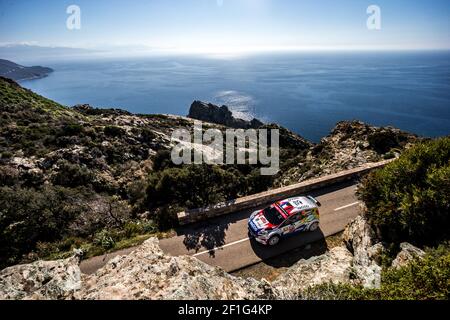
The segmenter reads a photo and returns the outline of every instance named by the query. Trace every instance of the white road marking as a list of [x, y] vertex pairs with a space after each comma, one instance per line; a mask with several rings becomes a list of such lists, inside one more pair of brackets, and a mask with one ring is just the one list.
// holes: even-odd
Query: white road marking
[[359, 204], [361, 202], [355, 202], [350, 204], [334, 209], [334, 211], [337, 211], [345, 209]]
[[222, 249], [229, 246], [240, 243], [250, 240], [248, 237], [247, 238], [232, 242], [223, 246], [218, 247], [197, 253], [191, 256], [195, 257], [206, 253], [207, 253], [221, 249]]

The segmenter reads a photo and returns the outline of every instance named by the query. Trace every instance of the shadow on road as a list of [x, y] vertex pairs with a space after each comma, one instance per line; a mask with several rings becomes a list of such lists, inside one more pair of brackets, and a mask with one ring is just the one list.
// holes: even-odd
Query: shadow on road
[[195, 250], [197, 253], [200, 249], [209, 250], [210, 257], [215, 257], [215, 252], [214, 248], [222, 246], [225, 244], [225, 240], [226, 230], [228, 229], [228, 225], [218, 225], [216, 226], [210, 226], [207, 228], [187, 234], [186, 233], [183, 242], [187, 250]]
[[251, 239], [251, 245], [255, 254], [266, 264], [276, 268], [292, 266], [300, 260], [323, 254], [327, 251], [327, 244], [323, 232], [319, 229], [313, 232], [305, 232], [283, 238], [281, 242], [276, 246], [270, 247], [260, 244], [253, 239]]
[[183, 235], [184, 236], [183, 243], [187, 250], [194, 250], [197, 252], [206, 250], [210, 250], [209, 254], [211, 257], [215, 257], [215, 248], [220, 247], [226, 244], [225, 239], [227, 231], [231, 225], [240, 221], [248, 218], [253, 210], [249, 210], [226, 215], [210, 219], [206, 221], [183, 227], [176, 230], [178, 236]]

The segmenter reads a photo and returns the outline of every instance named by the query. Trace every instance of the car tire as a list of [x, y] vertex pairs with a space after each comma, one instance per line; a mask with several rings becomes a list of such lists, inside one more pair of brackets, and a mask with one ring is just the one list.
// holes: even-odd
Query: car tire
[[277, 245], [280, 241], [280, 237], [277, 235], [275, 235], [270, 238], [269, 239], [267, 242], [269, 246], [273, 246]]
[[316, 231], [318, 229], [319, 225], [319, 223], [317, 222], [315, 222], [310, 225], [308, 230], [312, 232]]

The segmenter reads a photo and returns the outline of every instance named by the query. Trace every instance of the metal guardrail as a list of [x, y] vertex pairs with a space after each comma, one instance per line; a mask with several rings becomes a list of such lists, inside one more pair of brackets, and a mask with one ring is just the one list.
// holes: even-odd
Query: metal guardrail
[[288, 186], [267, 191], [224, 202], [203, 208], [193, 209], [177, 213], [179, 225], [184, 225], [231, 213], [248, 209], [262, 205], [272, 203], [281, 199], [298, 195], [348, 180], [367, 173], [375, 169], [380, 168], [393, 161], [392, 159], [375, 163], [369, 163], [360, 167], [321, 177], [312, 179]]

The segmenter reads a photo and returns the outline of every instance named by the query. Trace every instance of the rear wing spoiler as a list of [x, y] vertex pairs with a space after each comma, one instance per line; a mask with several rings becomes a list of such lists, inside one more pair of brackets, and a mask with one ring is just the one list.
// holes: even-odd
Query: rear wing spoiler
[[311, 196], [307, 196], [307, 198], [314, 202], [318, 207], [321, 207], [321, 203], [315, 198]]

